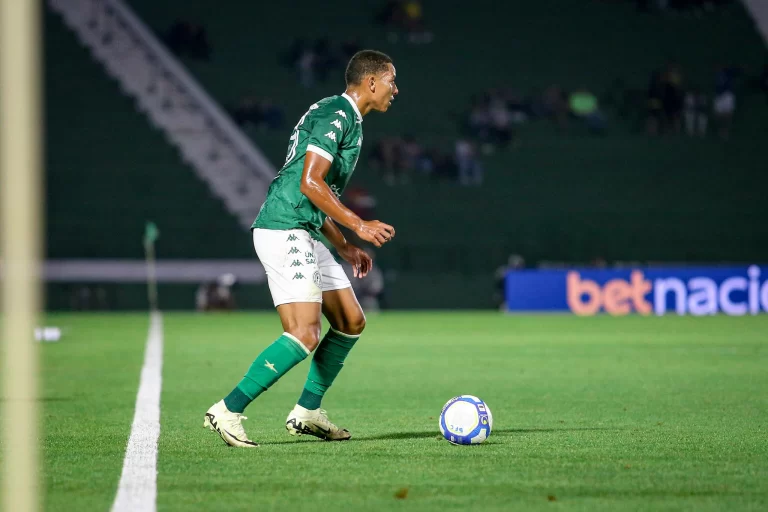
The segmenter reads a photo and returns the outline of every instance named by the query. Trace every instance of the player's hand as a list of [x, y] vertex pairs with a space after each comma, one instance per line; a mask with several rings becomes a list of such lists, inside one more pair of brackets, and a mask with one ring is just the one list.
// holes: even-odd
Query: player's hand
[[365, 251], [351, 244], [347, 244], [344, 249], [338, 251], [340, 256], [346, 261], [352, 265], [354, 277], [361, 278], [365, 277], [372, 267], [372, 259]]
[[395, 235], [395, 229], [391, 226], [374, 219], [373, 221], [363, 221], [355, 231], [358, 237], [373, 244], [377, 247], [381, 247], [385, 243], [391, 240]]

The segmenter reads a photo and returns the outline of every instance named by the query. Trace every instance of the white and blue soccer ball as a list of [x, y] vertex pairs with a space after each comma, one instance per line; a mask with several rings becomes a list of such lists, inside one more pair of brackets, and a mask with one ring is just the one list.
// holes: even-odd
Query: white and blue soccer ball
[[442, 410], [439, 420], [440, 430], [445, 439], [454, 444], [460, 445], [481, 444], [491, 435], [493, 420], [491, 410], [484, 401], [473, 395], [462, 395], [453, 398], [446, 403]]

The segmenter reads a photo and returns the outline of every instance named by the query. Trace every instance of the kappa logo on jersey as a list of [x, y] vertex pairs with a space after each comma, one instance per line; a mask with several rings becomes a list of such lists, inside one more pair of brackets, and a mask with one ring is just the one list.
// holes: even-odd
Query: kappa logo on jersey
[[358, 138], [357, 145], [359, 147], [361, 147], [362, 143], [362, 138]]
[[316, 102], [315, 104], [312, 104], [309, 108], [309, 110], [314, 110], [320, 107], [319, 106]]
[[344, 118], [346, 121], [347, 117], [345, 111], [339, 110], [335, 112], [337, 114]]
[[298, 237], [294, 234], [290, 234], [286, 241], [297, 241], [298, 239]]
[[290, 267], [303, 266], [303, 264], [299, 261], [301, 260], [294, 260], [290, 266]]
[[339, 130], [342, 130], [342, 126], [340, 121], [338, 119], [335, 120], [330, 123]]
[[302, 273], [299, 272], [294, 275], [293, 280], [301, 279], [305, 279], [305, 278]]
[[288, 254], [295, 254], [300, 252], [299, 248], [293, 247], [288, 252]]
[[325, 134], [325, 136], [335, 142], [336, 142], [336, 137], [335, 132], [332, 131]]

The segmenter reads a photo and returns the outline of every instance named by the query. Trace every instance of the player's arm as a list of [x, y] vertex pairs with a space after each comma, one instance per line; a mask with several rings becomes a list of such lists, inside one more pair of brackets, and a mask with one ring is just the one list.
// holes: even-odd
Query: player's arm
[[320, 231], [336, 249], [340, 256], [352, 265], [354, 277], [362, 278], [369, 272], [372, 267], [372, 260], [368, 254], [364, 251], [348, 242], [331, 217], [327, 217]]
[[300, 190], [311, 202], [328, 216], [355, 232], [361, 239], [370, 242], [379, 247], [394, 237], [395, 231], [393, 227], [378, 221], [364, 221], [340, 202], [324, 180], [331, 168], [331, 161], [314, 152], [307, 151], [301, 181]]
[[333, 246], [338, 251], [344, 250], [347, 247], [348, 243], [343, 234], [335, 223], [330, 217], [326, 217], [325, 223], [321, 226], [320, 231]]

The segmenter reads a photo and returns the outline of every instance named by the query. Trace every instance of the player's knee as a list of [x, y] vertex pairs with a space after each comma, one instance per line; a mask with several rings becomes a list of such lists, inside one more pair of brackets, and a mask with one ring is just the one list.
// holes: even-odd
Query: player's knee
[[321, 322], [316, 323], [313, 323], [294, 327], [289, 332], [304, 344], [304, 346], [312, 352], [319, 344], [320, 338]]
[[358, 335], [362, 333], [365, 327], [366, 323], [366, 319], [364, 314], [361, 310], [357, 314], [345, 319], [342, 326], [338, 330], [346, 334], [354, 335]]

